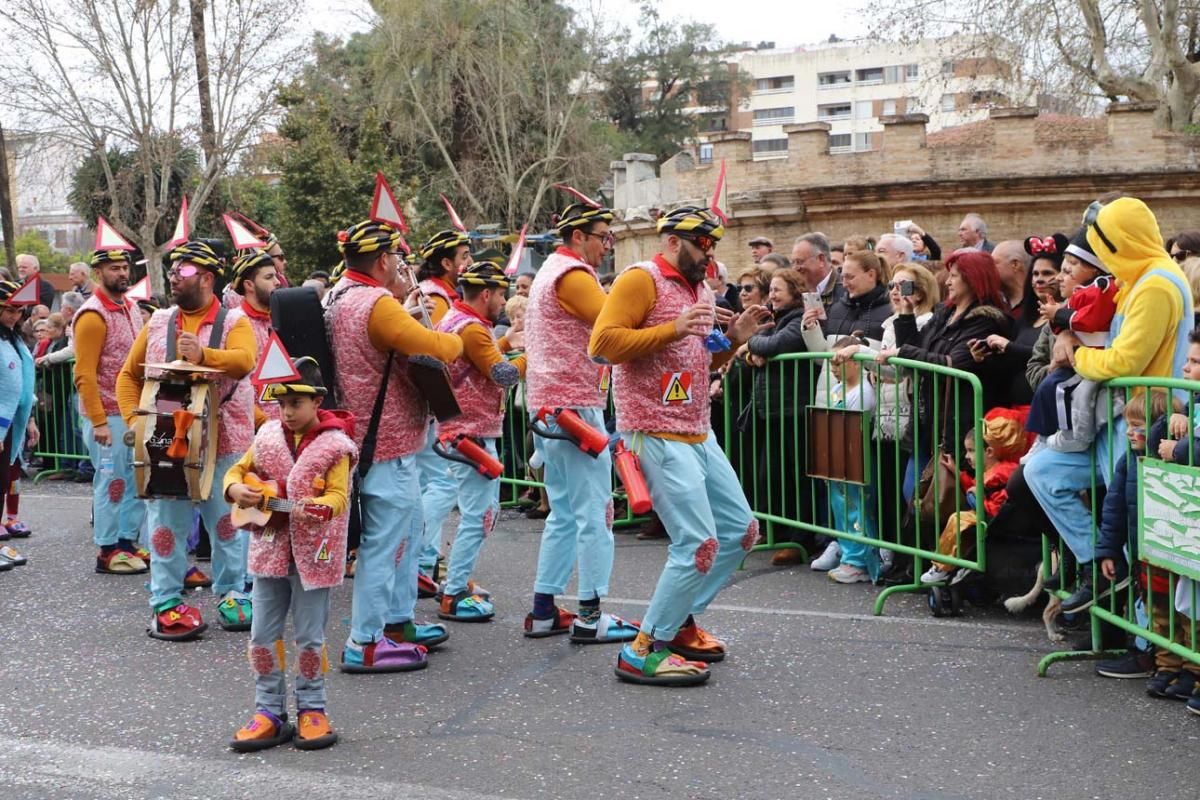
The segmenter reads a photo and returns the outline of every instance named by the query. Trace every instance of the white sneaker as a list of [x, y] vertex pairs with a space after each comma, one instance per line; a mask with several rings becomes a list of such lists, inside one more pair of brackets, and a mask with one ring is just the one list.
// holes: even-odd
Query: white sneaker
[[893, 569], [895, 561], [895, 554], [893, 550], [879, 548], [880, 570], [880, 574], [884, 576], [889, 575]]
[[838, 583], [845, 584], [850, 584], [862, 582], [870, 582], [870, 577], [866, 570], [846, 564], [843, 564], [828, 572], [827, 575], [830, 579]]
[[841, 552], [840, 544], [835, 540], [830, 542], [820, 556], [809, 564], [812, 571], [827, 572], [835, 568], [840, 564]]
[[953, 574], [951, 571], [939, 569], [937, 566], [933, 566], [920, 577], [923, 584], [935, 584], [944, 582], [950, 579]]

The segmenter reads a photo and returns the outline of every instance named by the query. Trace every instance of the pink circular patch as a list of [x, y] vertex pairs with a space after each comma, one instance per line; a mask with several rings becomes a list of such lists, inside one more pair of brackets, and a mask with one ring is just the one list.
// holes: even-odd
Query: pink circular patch
[[611, 530], [613, 526], [615, 515], [615, 510], [613, 501], [610, 499], [607, 504], [605, 515], [606, 527]]
[[402, 540], [397, 549], [395, 555], [395, 565], [398, 566], [403, 558], [406, 551], [407, 540]]
[[217, 529], [217, 535], [219, 540], [224, 541], [229, 541], [233, 539], [236, 534], [237, 530], [233, 525], [230, 515], [227, 514], [221, 517], [218, 522]]
[[494, 507], [489, 507], [485, 513], [483, 520], [483, 529], [485, 537], [490, 534], [494, 530], [497, 520], [497, 515]]
[[258, 645], [260, 646], [251, 646], [249, 653], [250, 662], [255, 673], [264, 676], [270, 674], [275, 669], [274, 656], [269, 647]]
[[757, 540], [759, 531], [759, 525], [757, 519], [752, 519], [747, 528], [747, 530], [741, 540], [741, 547], [746, 552], [750, 552], [754, 546]]
[[152, 535], [151, 540], [152, 549], [154, 554], [162, 558], [169, 558], [173, 553], [175, 546], [175, 534], [168, 528], [164, 526], [156, 529]]
[[306, 648], [299, 653], [298, 662], [298, 669], [300, 674], [307, 679], [312, 680], [320, 673], [321, 667], [321, 656], [319, 650], [311, 648]]
[[122, 479], [116, 478], [109, 482], [107, 489], [107, 494], [110, 502], [114, 503], [119, 503], [123, 497], [127, 483]]
[[695, 556], [695, 562], [697, 570], [702, 574], [708, 574], [712, 567], [714, 561], [719, 549], [719, 544], [715, 538], [709, 536], [697, 549]]

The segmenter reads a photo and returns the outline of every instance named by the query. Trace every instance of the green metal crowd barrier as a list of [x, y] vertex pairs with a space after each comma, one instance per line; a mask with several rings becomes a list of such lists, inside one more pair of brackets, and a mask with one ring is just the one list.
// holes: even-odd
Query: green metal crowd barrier
[[69, 360], [55, 364], [47, 364], [37, 369], [35, 388], [35, 418], [41, 435], [32, 455], [42, 463], [34, 478], [35, 483], [45, 479], [76, 474], [90, 464], [88, 451], [83, 437], [73, 377], [74, 360]]
[[[1101, 407], [1113, 421], [1104, 429], [1104, 456], [1098, 456], [1098, 446], [1090, 449], [1091, 483], [1088, 501], [1091, 512], [1091, 541], [1094, 549], [1099, 533], [1101, 498], [1121, 454], [1135, 461], [1138, 474], [1138, 519], [1126, 548], [1127, 563], [1135, 545], [1138, 557], [1112, 584], [1101, 574], [1100, 558], [1080, 564], [1066, 544], [1049, 535], [1043, 535], [1043, 576], [1049, 579], [1054, 555], [1058, 573], [1075, 577], [1050, 593], [1062, 600], [1071, 595], [1079, 579], [1090, 579], [1096, 601], [1088, 610], [1091, 648], [1048, 653], [1037, 665], [1037, 674], [1043, 677], [1054, 663], [1114, 656], [1125, 651], [1124, 642], [1114, 642], [1115, 636], [1140, 639], [1158, 649], [1160, 663], [1177, 672], [1184, 662], [1200, 666], [1196, 616], [1200, 610], [1200, 592], [1195, 581], [1200, 580], [1200, 466], [1195, 463], [1197, 419], [1195, 399], [1200, 383], [1178, 379], [1121, 378], [1110, 381], [1101, 390]], [[1183, 415], [1187, 432], [1186, 463], [1168, 462], [1157, 452], [1154, 426], [1161, 413]], [[1121, 406], [1136, 405], [1144, 422], [1148, 445], [1143, 453], [1136, 453], [1126, 435]], [[1165, 395], [1174, 396], [1173, 408], [1166, 408]], [[1181, 600], [1191, 613], [1177, 609]], [[1165, 582], [1165, 589], [1155, 589], [1157, 582]], [[1166, 439], [1178, 439], [1167, 431]]]
[[[722, 382], [724, 448], [741, 481], [756, 517], [763, 523], [764, 539], [753, 551], [798, 548], [806, 552], [816, 537], [831, 537], [910, 557], [913, 579], [885, 588], [876, 599], [874, 613], [880, 614], [889, 595], [927, 590], [919, 578], [929, 561], [982, 572], [986, 566], [982, 457], [971, 467], [964, 462], [962, 441], [970, 434], [975, 452], [982, 455], [982, 388], [976, 375], [944, 366], [893, 358], [880, 365], [870, 353], [854, 355], [852, 362], [834, 366], [832, 353], [794, 353], [770, 359], [761, 367], [735, 361]], [[947, 521], [968, 508], [957, 478], [964, 470], [974, 475], [977, 521], [954, 532], [955, 555], [938, 553], [938, 539]], [[846, 378], [860, 371], [859, 387], [869, 385], [877, 400], [869, 410], [854, 410], [855, 402], [847, 402]], [[837, 527], [833, 498], [836, 493], [852, 499], [857, 509], [856, 526]], [[915, 497], [905, 500], [904, 479], [910, 468], [914, 472]], [[953, 477], [943, 476], [938, 465], [943, 452], [953, 461]], [[929, 461], [934, 464], [926, 476], [921, 475]]]

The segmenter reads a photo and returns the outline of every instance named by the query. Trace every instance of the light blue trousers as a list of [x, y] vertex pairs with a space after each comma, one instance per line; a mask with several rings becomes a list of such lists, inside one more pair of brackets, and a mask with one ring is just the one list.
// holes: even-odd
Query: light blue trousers
[[[875, 515], [875, 495], [872, 487], [831, 480], [826, 482], [829, 488], [829, 500], [832, 511], [834, 529], [875, 539], [879, 539]], [[873, 581], [878, 579], [880, 564], [877, 548], [842, 538], [839, 542], [842, 554], [840, 563], [866, 570]]]
[[1093, 483], [1106, 485], [1112, 473], [1109, 455], [1109, 428], [1112, 428], [1113, 440], [1117, 447], [1125, 447], [1124, 420], [1119, 418], [1115, 423], [1099, 428], [1091, 450], [1079, 452], [1060, 452], [1044, 446], [1025, 465], [1024, 476], [1028, 486], [1079, 563], [1090, 563], [1094, 558], [1094, 548], [1092, 516], [1079, 497], [1083, 491], [1093, 491]]
[[[563, 594], [578, 562], [578, 596], [586, 601], [608, 595], [614, 556], [614, 540], [612, 530], [612, 456], [607, 447], [596, 459], [583, 452], [572, 442], [540, 437], [534, 434], [535, 448], [542, 454], [545, 470], [544, 479], [550, 510], [543, 532], [539, 552], [534, 592], [555, 595]], [[574, 409], [585, 422], [601, 431], [605, 430], [603, 410], [594, 408]], [[556, 422], [547, 426], [554, 434], [563, 432]]]
[[328, 588], [304, 590], [293, 563], [286, 578], [256, 577], [252, 596], [254, 612], [251, 628], [249, 650], [250, 661], [255, 674], [255, 707], [265, 709], [280, 717], [287, 711], [286, 682], [286, 647], [283, 641], [287, 619], [290, 609], [295, 635], [295, 689], [297, 710], [324, 709], [326, 705], [325, 674], [328, 663], [325, 647], [325, 629], [328, 617], [330, 592]]
[[351, 636], [357, 643], [366, 644], [382, 639], [384, 624], [411, 620], [417, 597], [416, 578], [418, 549], [421, 531], [421, 504], [416, 459], [412, 456], [374, 463], [363, 480], [360, 492], [363, 529], [357, 554], [351, 617]]
[[423, 535], [419, 557], [419, 569], [431, 573], [440, 552], [440, 541], [445, 521], [458, 501], [458, 484], [450, 474], [450, 462], [434, 453], [432, 446], [436, 439], [436, 424], [430, 423], [425, 446], [417, 455], [423, 514]]
[[212, 490], [207, 500], [198, 504], [179, 499], [154, 499], [146, 501], [150, 538], [151, 563], [150, 578], [150, 605], [156, 608], [172, 599], [183, 599], [183, 582], [188, 567], [187, 540], [192, 528], [194, 513], [198, 512], [203, 520], [211, 541], [213, 593], [219, 597], [230, 591], [243, 591], [246, 580], [246, 556], [247, 538], [243, 532], [233, 528], [229, 518], [230, 507], [221, 490], [225, 473], [240, 458], [237, 453], [217, 459]]
[[621, 433], [627, 447], [638, 453], [654, 507], [671, 539], [666, 562], [640, 628], [659, 640], [672, 640], [689, 614], [702, 614], [753, 545], [758, 529], [736, 475], [711, 431], [704, 442], [695, 445], [636, 434]]
[[93, 483], [93, 500], [94, 516], [93, 539], [97, 546], [113, 545], [121, 538], [137, 542], [146, 514], [146, 504], [137, 497], [134, 483], [132, 447], [125, 445], [123, 439], [127, 428], [120, 414], [106, 417], [113, 441], [108, 447], [101, 447], [93, 438], [93, 427], [88, 418], [82, 417], [82, 432], [95, 472]]
[[[489, 479], [472, 466], [455, 462], [448, 462], [450, 477], [455, 481], [460, 518], [447, 569], [447, 577], [444, 591], [448, 595], [454, 595], [465, 590], [475, 566], [485, 537], [490, 534], [496, 523], [499, 513], [500, 480]], [[496, 439], [485, 439], [484, 443], [486, 451], [493, 456], [497, 455]]]

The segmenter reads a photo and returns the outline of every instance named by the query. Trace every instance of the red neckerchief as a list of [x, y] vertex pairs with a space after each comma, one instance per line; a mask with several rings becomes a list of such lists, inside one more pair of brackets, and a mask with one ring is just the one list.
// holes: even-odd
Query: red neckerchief
[[242, 311], [248, 316], [255, 319], [269, 321], [271, 320], [271, 316], [270, 312], [261, 311], [253, 307], [248, 300], [243, 299], [241, 306]]
[[312, 426], [297, 442], [295, 433], [285, 427], [284, 431], [288, 434], [285, 439], [294, 459], [298, 459], [300, 455], [321, 433], [331, 430], [339, 430], [345, 432], [343, 425], [335, 413], [324, 409], [318, 409], [317, 417]]
[[653, 261], [668, 280], [674, 280], [680, 283], [689, 289], [694, 300], [698, 300], [698, 284], [694, 285], [687, 280], [678, 270], [675, 266], [671, 265], [661, 254], [657, 254], [653, 257]]
[[453, 300], [457, 301], [460, 297], [455, 287], [446, 282], [443, 278], [437, 277], [430, 279], [435, 282], [441, 284], [451, 298]]
[[119, 304], [115, 301], [109, 298], [103, 290], [99, 288], [93, 293], [99, 297], [101, 303], [107, 311], [112, 311], [129, 310], [132, 304], [129, 300], [122, 295], [123, 304]]
[[382, 288], [380, 283], [366, 274], [347, 269], [343, 274], [343, 278], [362, 284], [378, 288]]
[[489, 328], [494, 327], [494, 323], [483, 316], [472, 307], [459, 300], [455, 300], [452, 305], [454, 309], [473, 317], [483, 323]]
[[[215, 321], [220, 305], [215, 296], [210, 300], [210, 306], [204, 318], [197, 327], [197, 331], [205, 325], [212, 325]], [[176, 324], [177, 332], [182, 332], [184, 329], [184, 317], [189, 313], [180, 308], [180, 313], [176, 318]]]
[[572, 258], [578, 261], [583, 261], [582, 256], [569, 248], [565, 246], [559, 246], [555, 252], [557, 254]]

